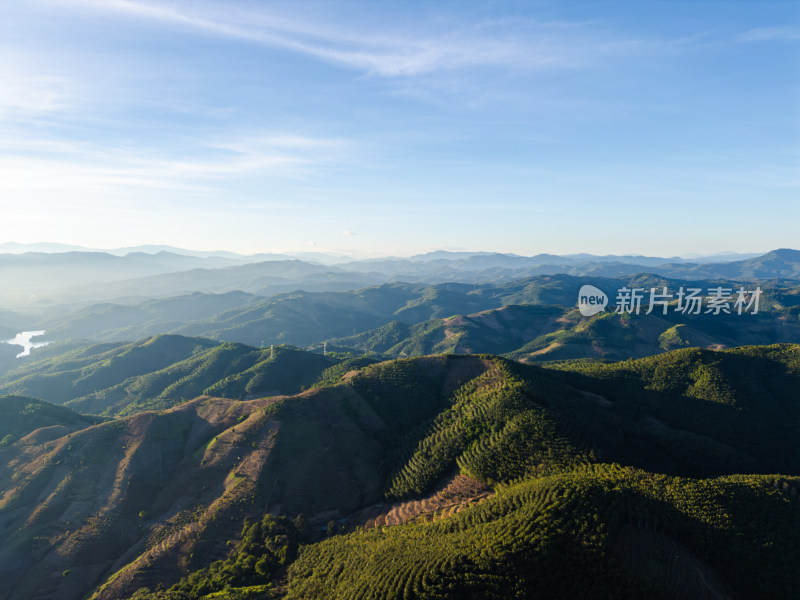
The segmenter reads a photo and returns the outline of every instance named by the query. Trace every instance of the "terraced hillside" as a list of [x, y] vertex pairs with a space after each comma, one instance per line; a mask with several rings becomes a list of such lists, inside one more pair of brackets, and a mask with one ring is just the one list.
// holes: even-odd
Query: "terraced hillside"
[[34, 445], [17, 440], [0, 449], [0, 595], [11, 598], [196, 598], [224, 591], [225, 598], [349, 598], [576, 597], [646, 597], [749, 597], [754, 588], [768, 590], [773, 598], [789, 597], [797, 588], [800, 563], [798, 494], [800, 406], [795, 393], [800, 383], [800, 345], [779, 345], [718, 352], [688, 349], [636, 361], [542, 369], [491, 356], [438, 356], [390, 361], [347, 370], [338, 382], [291, 396], [244, 400], [203, 397], [163, 411], [144, 413], [93, 425]]
[[376, 600], [454, 598], [526, 599], [531, 598], [788, 598], [797, 587], [800, 555], [795, 536], [800, 535], [797, 494], [800, 478], [783, 479], [767, 476], [736, 476], [699, 481], [655, 475], [616, 466], [603, 466], [524, 481], [502, 488], [496, 496], [445, 519], [376, 529], [332, 538], [303, 548], [288, 572], [288, 599], [354, 598]]

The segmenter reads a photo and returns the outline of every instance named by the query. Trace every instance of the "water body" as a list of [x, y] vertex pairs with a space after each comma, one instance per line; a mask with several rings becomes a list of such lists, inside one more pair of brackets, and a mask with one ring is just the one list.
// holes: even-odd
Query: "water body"
[[43, 335], [46, 331], [42, 330], [40, 331], [28, 331], [18, 333], [15, 338], [9, 340], [5, 340], [6, 343], [23, 347], [23, 351], [16, 356], [19, 358], [30, 355], [32, 349], [39, 348], [48, 345], [50, 341], [33, 342], [32, 338]]

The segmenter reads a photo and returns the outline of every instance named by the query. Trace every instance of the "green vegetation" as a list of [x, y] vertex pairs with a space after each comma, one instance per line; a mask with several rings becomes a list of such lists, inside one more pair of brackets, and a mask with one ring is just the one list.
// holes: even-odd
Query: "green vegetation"
[[691, 345], [690, 343], [681, 333], [688, 327], [684, 324], [678, 324], [668, 329], [659, 335], [658, 341], [661, 348], [665, 350], [670, 350], [685, 346]]
[[103, 421], [99, 418], [80, 415], [67, 408], [53, 405], [30, 397], [6, 395], [0, 397], [0, 448], [7, 446], [33, 432], [42, 428], [48, 428], [48, 432], [41, 432], [47, 439], [55, 438]]
[[493, 359], [481, 375], [470, 380], [453, 395], [450, 406], [439, 412], [414, 447], [410, 443], [420, 429], [413, 430], [405, 437], [403, 446], [414, 448], [401, 462], [402, 466], [394, 475], [386, 494], [391, 498], [401, 498], [422, 494], [443, 476], [457, 466], [464, 473], [487, 483], [512, 480], [533, 471], [541, 473], [587, 462], [589, 458], [563, 435], [553, 417], [531, 392], [533, 380], [525, 381], [513, 374], [505, 360]]
[[377, 329], [354, 336], [334, 340], [333, 343], [339, 346], [380, 353], [393, 357], [406, 356], [417, 356], [436, 353], [503, 353], [515, 350], [529, 341], [558, 326], [552, 322], [566, 312], [562, 307], [535, 305], [509, 305], [498, 309], [483, 311], [472, 315], [433, 319], [409, 326], [396, 321]]
[[254, 598], [265, 599], [278, 598], [273, 581], [281, 571], [295, 560], [300, 542], [300, 534], [294, 524], [284, 517], [275, 517], [267, 513], [259, 521], [252, 523], [246, 520], [240, 535], [240, 540], [226, 559], [213, 562], [208, 568], [194, 572], [162, 593], [152, 594], [145, 590], [136, 593], [131, 600], [149, 600], [153, 598], [161, 598], [165, 600], [192, 600], [200, 598], [215, 598], [219, 592], [224, 592], [224, 598], [243, 599]]
[[[775, 303], [778, 298], [796, 305], [752, 315], [684, 315], [670, 311], [666, 316], [659, 313], [632, 315], [607, 312], [586, 318], [573, 308], [574, 297], [567, 301], [566, 306], [529, 304], [525, 305], [512, 304], [467, 315], [433, 319], [413, 324], [405, 324], [398, 321], [352, 336], [331, 340], [334, 347], [382, 354], [388, 357], [415, 356], [437, 353], [492, 353], [527, 362], [536, 363], [581, 359], [592, 359], [606, 362], [648, 356], [683, 347], [729, 347], [776, 342], [800, 342], [800, 321], [798, 317], [797, 296], [787, 292], [784, 296], [773, 292]], [[511, 296], [515, 302], [529, 301], [537, 295], [532, 293]]]
[[696, 481], [601, 465], [587, 470], [527, 480], [500, 489], [496, 496], [448, 519], [390, 527], [335, 537], [303, 548], [299, 558], [290, 568], [287, 599], [355, 598], [381, 600], [461, 598], [649, 598], [700, 597], [736, 589], [736, 598], [785, 598], [797, 583], [800, 564], [800, 512], [796, 496], [798, 479], [790, 480], [792, 495], [776, 489], [777, 479], [766, 476], [742, 476]]
[[[418, 428], [407, 429], [397, 442], [399, 460], [387, 492], [390, 498], [402, 498], [426, 492], [442, 475], [455, 468], [489, 485], [526, 476], [546, 474], [597, 461], [614, 461], [668, 473], [702, 477], [741, 472], [800, 472], [796, 428], [800, 422], [800, 405], [788, 401], [800, 385], [800, 346], [780, 345], [768, 347], [749, 347], [723, 352], [689, 349], [639, 360], [612, 364], [580, 363], [552, 371], [493, 358], [488, 369], [465, 384], [434, 417], [424, 412], [417, 413]], [[365, 396], [396, 398], [370, 390]], [[402, 394], [402, 385], [395, 383], [392, 387]], [[370, 371], [365, 369], [360, 377], [367, 378]], [[352, 382], [358, 390], [359, 377]], [[388, 420], [400, 419], [390, 414]]]
[[[676, 462], [671, 468], [687, 474], [698, 475], [726, 472], [800, 472], [800, 457], [798, 453], [796, 429], [800, 423], [800, 405], [794, 400], [800, 383], [800, 345], [779, 344], [770, 346], [750, 346], [719, 352], [695, 349], [678, 350], [659, 356], [610, 364], [583, 363], [564, 366], [570, 385], [600, 395], [612, 404], [607, 411], [597, 410], [595, 420], [610, 431], [619, 428], [623, 418], [639, 423], [638, 432], [627, 434], [638, 444], [647, 439], [656, 448]], [[607, 413], [615, 417], [616, 422], [603, 417]], [[656, 463], [643, 466], [656, 469]]]
[[656, 314], [624, 315], [608, 312], [583, 319], [576, 310], [564, 312], [559, 329], [536, 337], [521, 347], [504, 352], [507, 357], [528, 362], [550, 362], [585, 358], [608, 362], [644, 357], [687, 346], [715, 348], [768, 343], [777, 341], [797, 343], [800, 339], [800, 321], [796, 316], [780, 311], [755, 315], [696, 315], [686, 316], [671, 311], [666, 315]]
[[0, 378], [0, 392], [11, 391], [37, 396], [54, 403], [65, 404], [81, 412], [114, 416], [167, 408], [204, 394], [240, 399], [271, 395], [294, 393], [313, 384], [322, 372], [338, 360], [291, 347], [276, 346], [273, 350], [172, 335], [162, 335], [135, 343], [123, 344], [102, 344], [72, 351], [33, 362]]
[[[142, 589], [131, 597], [135, 600], [166, 600], [211, 599], [222, 593], [227, 598], [358, 598], [379, 600], [477, 597], [486, 598], [658, 598], [722, 596], [783, 598], [796, 582], [800, 561], [798, 495], [800, 479], [765, 476], [735, 476], [706, 480], [692, 480], [651, 474], [613, 465], [598, 465], [591, 468], [532, 479], [500, 487], [496, 496], [454, 516], [333, 536], [320, 542], [303, 544], [298, 560], [291, 562], [297, 549], [298, 534], [287, 520], [265, 515], [260, 524], [245, 524], [239, 541], [228, 557], [188, 576], [167, 590], [152, 592]], [[290, 563], [285, 590], [280, 572], [275, 570]]]
[[26, 361], [23, 365], [0, 378], [0, 392], [27, 394], [60, 404], [116, 385], [128, 379], [161, 370], [176, 362], [184, 360], [215, 345], [209, 340], [186, 338], [179, 336], [161, 335], [134, 343], [108, 343], [70, 350], [63, 354], [52, 355], [48, 352], [43, 358]]
[[[189, 295], [150, 301], [134, 306], [106, 303], [85, 308], [43, 324], [51, 340], [86, 338], [103, 341], [139, 339], [163, 332], [252, 345], [289, 344], [307, 348], [328, 339], [333, 345], [397, 356], [427, 354], [433, 352], [510, 353], [541, 336], [574, 326], [583, 321], [567, 315], [575, 306], [577, 291], [584, 284], [597, 285], [612, 297], [620, 287], [667, 287], [676, 291], [681, 285], [706, 289], [717, 284], [735, 288], [742, 284], [732, 281], [684, 281], [646, 273], [615, 278], [565, 275], [545, 275], [478, 284], [446, 283], [434, 284], [393, 283], [347, 291], [297, 291], [264, 298], [241, 293]], [[681, 319], [671, 312], [663, 319], [655, 313], [638, 320], [634, 333], [648, 348], [637, 348], [630, 356], [637, 357], [660, 352], [658, 334], [681, 322], [698, 329], [687, 338], [692, 345], [707, 346], [713, 344], [736, 345], [799, 341], [800, 292], [797, 285], [787, 281], [763, 282], [759, 316], [749, 319], [727, 316], [695, 315]], [[553, 359], [580, 358], [582, 354], [560, 354]], [[609, 359], [625, 347], [612, 345]], [[566, 316], [571, 323], [558, 322]]]
[[[312, 356], [294, 349], [274, 349], [278, 359], [340, 361], [319, 366], [315, 378], [320, 383], [295, 396], [238, 400], [202, 397], [169, 410], [137, 414], [22, 446], [18, 440], [0, 449], [0, 580], [31, 587], [29, 596], [46, 593], [71, 600], [80, 594], [96, 600], [189, 598], [654, 598], [695, 597], [791, 597], [800, 582], [800, 345], [749, 346], [723, 352], [686, 348], [622, 363], [573, 362], [543, 369], [491, 355], [436, 355], [379, 362]], [[244, 393], [262, 351], [225, 343], [198, 352], [193, 358], [221, 356], [217, 366], [241, 358], [237, 372], [217, 381]], [[39, 582], [31, 573], [72, 570], [68, 581], [76, 590], [83, 564], [117, 570], [98, 585], [71, 592], [67, 582]], [[471, 482], [483, 495], [470, 491], [440, 504], [442, 485], [457, 479]], [[2, 569], [15, 556], [15, 570]]]
[[356, 357], [354, 358], [348, 358], [324, 370], [319, 376], [313, 387], [324, 387], [338, 383], [342, 377], [352, 372], [380, 361], [378, 359], [367, 357]]

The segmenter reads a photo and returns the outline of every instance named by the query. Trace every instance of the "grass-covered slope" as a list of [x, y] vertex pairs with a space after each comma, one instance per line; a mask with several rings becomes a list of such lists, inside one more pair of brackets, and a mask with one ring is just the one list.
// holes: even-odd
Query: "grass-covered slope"
[[[174, 331], [184, 335], [200, 335], [216, 339], [241, 341], [248, 344], [267, 343], [291, 343], [297, 345], [309, 345], [329, 339], [352, 335], [397, 321], [407, 324], [413, 324], [435, 318], [483, 309], [486, 305], [486, 299], [468, 295], [469, 286], [464, 284], [445, 284], [436, 286], [394, 283], [345, 292], [297, 292], [275, 296], [251, 307], [223, 312], [211, 319], [187, 324]], [[491, 306], [499, 305], [499, 299], [490, 299]]]
[[114, 574], [101, 598], [117, 598], [126, 586], [169, 582], [180, 565], [198, 567], [227, 550], [226, 541], [236, 536], [243, 517], [265, 511], [317, 512], [351, 510], [380, 496], [379, 451], [370, 434], [351, 424], [339, 404], [321, 398], [311, 419], [271, 419], [266, 401], [196, 400], [164, 413], [145, 413], [78, 431], [32, 448], [18, 441], [0, 450], [0, 596], [18, 599], [37, 597], [79, 598]]
[[537, 362], [580, 359], [586, 358], [613, 361], [649, 356], [684, 347], [721, 348], [782, 342], [787, 343], [800, 343], [800, 321], [796, 313], [789, 311], [763, 312], [757, 315], [683, 315], [671, 311], [666, 315], [658, 314], [620, 315], [616, 313], [604, 313], [588, 318], [582, 318], [577, 310], [566, 312], [560, 320], [561, 327], [531, 340], [523, 346], [507, 353], [508, 357], [527, 362]]
[[511, 305], [496, 309], [488, 310], [464, 316], [458, 315], [426, 321], [408, 326], [396, 320], [384, 326], [361, 334], [331, 341], [334, 345], [364, 351], [380, 353], [393, 357], [404, 356], [418, 356], [436, 353], [484, 353], [501, 354], [515, 350], [531, 340], [563, 327], [559, 321], [567, 311], [563, 307], [534, 305]]
[[557, 371], [526, 366], [496, 358], [487, 370], [461, 387], [453, 396], [450, 404], [429, 421], [400, 439], [401, 460], [386, 493], [397, 498], [423, 493], [452, 468], [489, 484], [527, 476], [550, 473], [592, 462], [619, 462], [661, 472], [692, 476], [709, 476], [741, 472], [777, 472], [800, 473], [800, 447], [796, 433], [800, 428], [800, 406], [795, 397], [800, 385], [800, 345], [781, 345], [772, 347], [751, 347], [722, 352], [692, 349], [676, 351], [661, 356], [610, 365], [577, 366], [574, 370]]
[[[797, 393], [800, 388], [800, 344], [779, 344], [770, 346], [749, 346], [719, 352], [690, 348], [643, 359], [609, 364], [576, 363], [566, 366], [570, 385], [601, 395], [611, 403], [607, 412], [616, 412], [639, 424], [639, 430], [628, 435], [628, 447], [632, 447], [649, 437], [686, 472], [698, 474], [708, 473], [710, 452], [719, 460], [730, 464], [730, 469], [741, 471], [755, 470], [800, 473], [800, 456], [797, 433], [800, 429], [800, 404]], [[615, 429], [613, 422], [602, 418], [606, 411], [597, 411], [596, 423], [604, 423], [609, 432]]]
[[126, 415], [147, 410], [167, 408], [203, 394], [239, 399], [296, 392], [312, 384], [318, 375], [335, 361], [321, 355], [291, 348], [263, 349], [231, 343], [221, 343], [154, 372], [126, 379], [115, 385], [68, 401], [68, 405], [83, 412]]

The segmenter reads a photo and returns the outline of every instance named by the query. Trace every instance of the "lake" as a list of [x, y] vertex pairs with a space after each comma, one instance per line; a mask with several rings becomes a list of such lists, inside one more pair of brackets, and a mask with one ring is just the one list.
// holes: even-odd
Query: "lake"
[[16, 356], [19, 358], [30, 355], [32, 349], [39, 348], [47, 345], [51, 342], [47, 341], [33, 342], [32, 338], [44, 335], [45, 331], [27, 331], [18, 333], [15, 338], [9, 340], [5, 340], [5, 343], [21, 346], [24, 350]]

